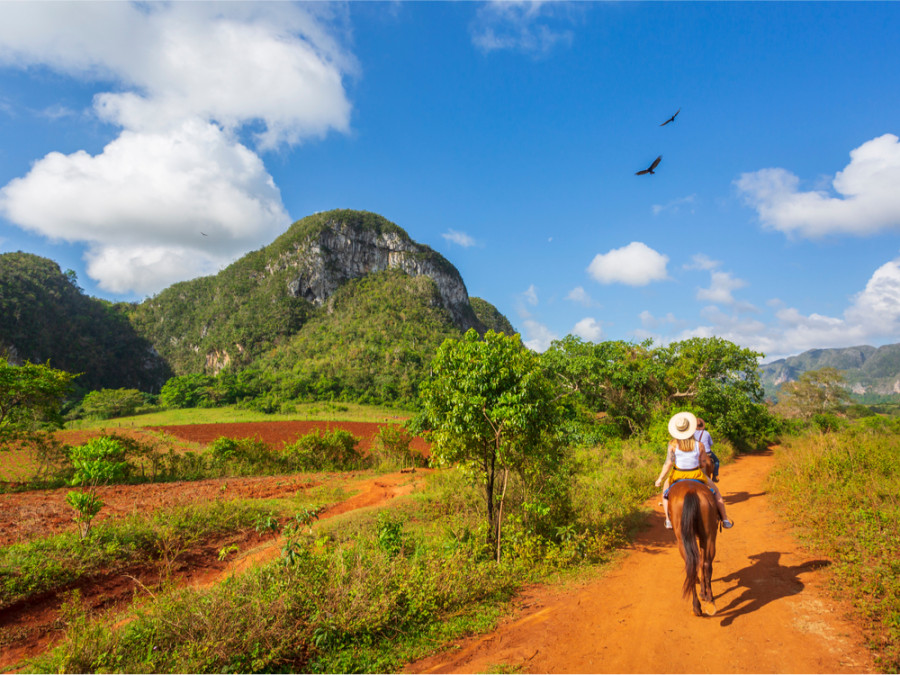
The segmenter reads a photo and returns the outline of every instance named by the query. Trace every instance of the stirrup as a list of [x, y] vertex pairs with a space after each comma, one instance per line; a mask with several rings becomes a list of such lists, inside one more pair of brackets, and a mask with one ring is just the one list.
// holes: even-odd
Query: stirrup
[[733, 527], [734, 523], [729, 519], [724, 519], [722, 522], [722, 527], [726, 529], [729, 529]]

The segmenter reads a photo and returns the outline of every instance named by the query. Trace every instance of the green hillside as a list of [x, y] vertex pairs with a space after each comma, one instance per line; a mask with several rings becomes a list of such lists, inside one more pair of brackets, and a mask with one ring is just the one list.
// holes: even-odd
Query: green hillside
[[290, 398], [336, 398], [379, 401], [410, 400], [438, 347], [446, 337], [460, 337], [468, 327], [514, 333], [511, 323], [490, 302], [469, 297], [457, 269], [440, 254], [413, 241], [404, 230], [375, 213], [339, 210], [316, 214], [296, 222], [268, 246], [243, 256], [218, 274], [177, 283], [141, 303], [111, 303], [89, 297], [53, 261], [23, 253], [0, 255], [0, 349], [15, 358], [44, 362], [48, 359], [55, 368], [86, 373], [79, 381], [85, 390], [128, 387], [155, 393], [173, 375], [211, 375], [249, 370]]
[[115, 304], [86, 296], [78, 286], [73, 273], [63, 273], [56, 262], [32, 254], [16, 252], [0, 254], [0, 352], [5, 353], [13, 363], [27, 360], [36, 363], [48, 362], [55, 368], [82, 374], [74, 382], [79, 390], [107, 388], [134, 388], [149, 392], [157, 391], [173, 372], [158, 355], [151, 343], [138, 334], [128, 320], [129, 305], [122, 303]]

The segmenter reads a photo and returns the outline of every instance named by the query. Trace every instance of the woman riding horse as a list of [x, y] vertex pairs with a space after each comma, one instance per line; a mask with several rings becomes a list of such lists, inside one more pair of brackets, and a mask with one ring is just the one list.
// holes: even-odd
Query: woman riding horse
[[725, 504], [720, 492], [701, 468], [711, 463], [702, 444], [693, 438], [697, 425], [697, 419], [691, 412], [678, 412], [669, 420], [668, 429], [672, 438], [668, 445], [666, 461], [655, 484], [658, 488], [671, 471], [671, 475], [666, 481], [663, 500], [666, 517], [666, 527], [671, 529], [672, 525], [669, 514], [668, 501], [669, 484], [679, 480], [690, 479], [699, 481], [707, 485], [714, 497], [724, 528], [732, 528], [733, 522], [727, 517]]

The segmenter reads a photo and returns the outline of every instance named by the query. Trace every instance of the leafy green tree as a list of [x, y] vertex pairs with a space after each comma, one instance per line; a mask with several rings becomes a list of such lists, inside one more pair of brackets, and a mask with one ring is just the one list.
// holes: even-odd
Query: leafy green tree
[[575, 395], [592, 411], [606, 413], [621, 430], [623, 435], [631, 435], [645, 429], [653, 415], [665, 402], [665, 369], [655, 356], [649, 340], [638, 344], [621, 341], [592, 343], [571, 335], [561, 340], [554, 341], [542, 357], [542, 361], [557, 380], [570, 394]]
[[186, 408], [211, 406], [211, 393], [216, 380], [212, 375], [194, 374], [171, 377], [162, 388], [160, 394], [160, 402], [164, 405], [171, 408]]
[[82, 401], [82, 411], [85, 416], [105, 419], [133, 415], [145, 402], [144, 395], [136, 389], [100, 389], [102, 390], [89, 392]]
[[553, 448], [552, 438], [561, 419], [555, 387], [544, 375], [539, 356], [522, 345], [519, 335], [508, 336], [488, 330], [483, 340], [471, 328], [460, 340], [446, 339], [431, 363], [431, 376], [420, 388], [421, 411], [412, 425], [432, 442], [432, 462], [438, 465], [460, 463], [473, 472], [483, 485], [487, 524], [487, 542], [495, 545], [499, 561], [503, 504], [510, 471], [524, 468], [531, 459]]
[[109, 437], [97, 437], [80, 446], [71, 449], [70, 458], [75, 469], [70, 485], [80, 490], [67, 493], [66, 502], [76, 511], [75, 521], [82, 539], [86, 538], [90, 532], [92, 521], [104, 504], [97, 495], [97, 487], [120, 480], [126, 473], [129, 465], [125, 460], [125, 448], [117, 441]]
[[5, 441], [20, 434], [32, 432], [43, 426], [59, 427], [63, 424], [60, 412], [63, 401], [71, 387], [71, 381], [76, 375], [44, 365], [27, 362], [19, 366], [10, 365], [6, 358], [0, 357], [0, 448], [5, 448]]
[[808, 420], [817, 415], [832, 414], [850, 401], [850, 394], [844, 386], [844, 378], [838, 369], [827, 367], [817, 370], [807, 371], [801, 374], [797, 381], [784, 383], [781, 387], [781, 398], [777, 408], [787, 416]]
[[764, 391], [761, 383], [758, 362], [764, 355], [721, 338], [690, 338], [655, 350], [655, 356], [665, 368], [664, 378], [668, 406], [666, 413], [676, 408], [688, 408], [713, 423], [716, 432], [738, 444], [757, 445], [764, 441], [772, 421], [764, 403]]

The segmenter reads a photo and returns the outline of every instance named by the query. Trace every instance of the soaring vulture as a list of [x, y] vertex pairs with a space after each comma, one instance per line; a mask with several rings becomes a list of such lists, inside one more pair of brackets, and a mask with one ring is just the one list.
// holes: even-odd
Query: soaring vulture
[[660, 125], [660, 126], [664, 126], [670, 123], [675, 121], [675, 119], [680, 112], [680, 107], [679, 110], [667, 120]]
[[655, 173], [654, 169], [658, 166], [661, 160], [662, 156], [660, 154], [653, 162], [650, 167], [644, 170], [638, 171], [635, 175], [653, 174]]

